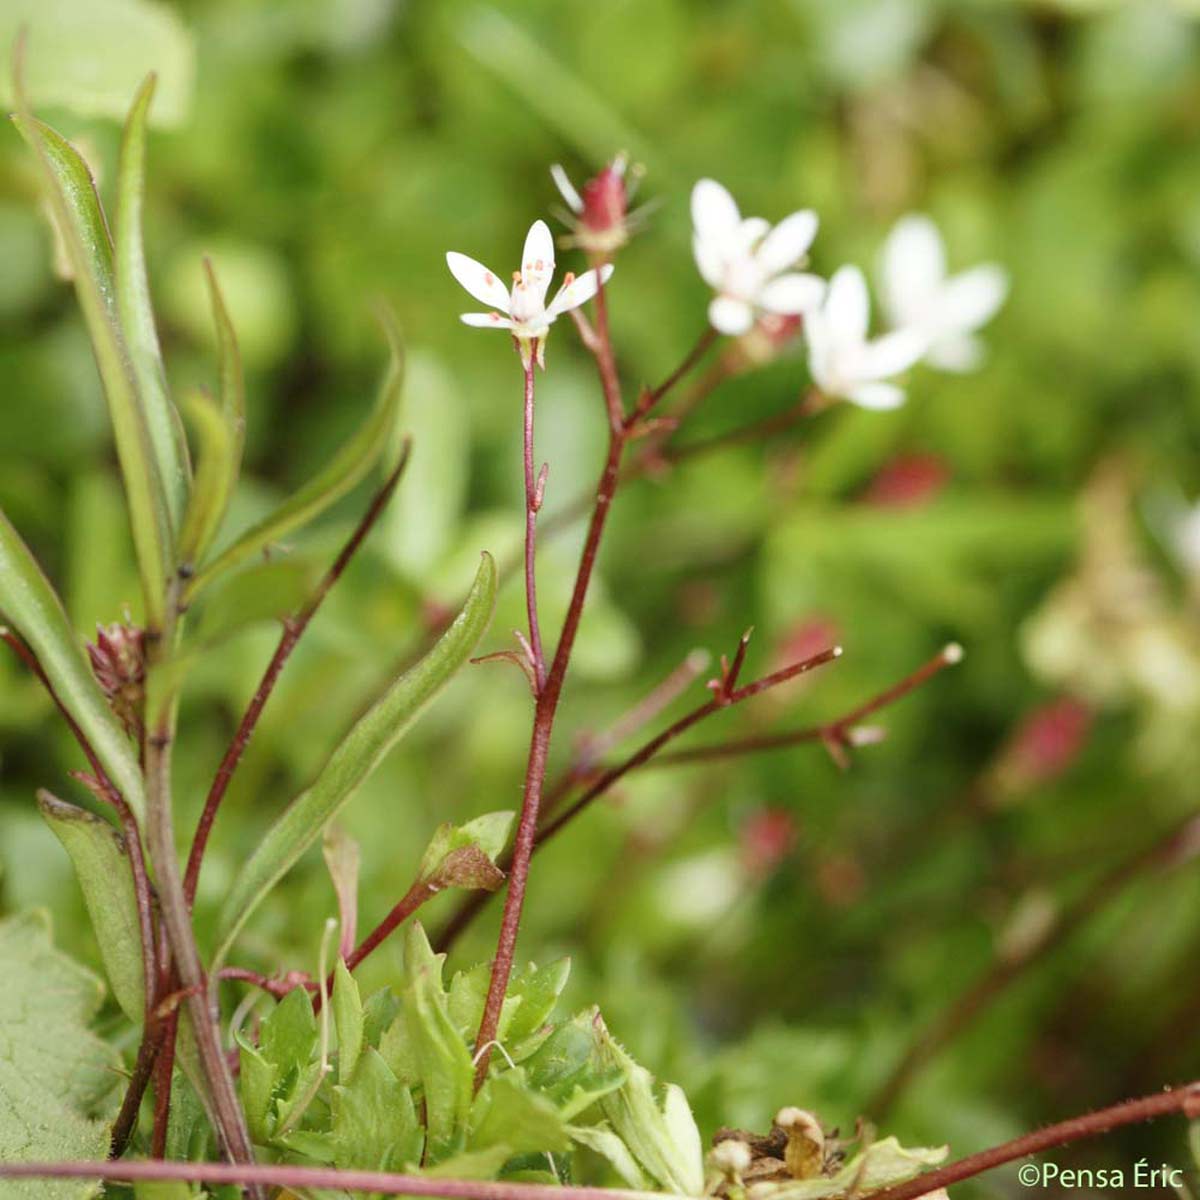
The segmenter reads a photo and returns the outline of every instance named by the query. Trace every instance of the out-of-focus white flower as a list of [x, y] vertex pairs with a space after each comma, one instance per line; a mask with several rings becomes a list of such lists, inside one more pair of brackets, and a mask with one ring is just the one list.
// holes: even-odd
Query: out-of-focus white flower
[[904, 390], [887, 380], [916, 363], [928, 346], [926, 338], [915, 329], [902, 329], [868, 341], [869, 299], [865, 279], [857, 266], [843, 266], [832, 276], [823, 304], [805, 315], [805, 327], [810, 350], [810, 370], [814, 380], [823, 393], [830, 398], [843, 398], [867, 409], [892, 409], [904, 403]]
[[1190, 576], [1200, 580], [1200, 502], [1190, 507], [1183, 506], [1174, 514], [1170, 524], [1170, 539], [1172, 548], [1181, 567]]
[[923, 359], [933, 366], [947, 371], [966, 372], [977, 366], [983, 357], [983, 345], [975, 334], [999, 309], [1008, 293], [1008, 275], [997, 264], [983, 264], [948, 278], [944, 244], [936, 225], [925, 215], [909, 215], [898, 221], [888, 237], [881, 256], [880, 289], [882, 306], [893, 329], [916, 328], [928, 341]]
[[749, 332], [760, 314], [801, 315], [819, 304], [824, 293], [824, 282], [814, 275], [789, 270], [803, 261], [817, 231], [818, 218], [811, 210], [796, 211], [773, 227], [761, 218], [742, 218], [735, 200], [725, 188], [711, 179], [702, 179], [693, 188], [691, 203], [694, 231], [693, 245], [696, 262], [703, 279], [718, 293], [709, 306], [709, 321], [719, 332], [735, 336]]
[[447, 264], [455, 279], [476, 299], [498, 311], [462, 314], [461, 320], [468, 325], [509, 330], [520, 344], [523, 360], [527, 364], [535, 349], [539, 363], [544, 366], [544, 344], [551, 325], [557, 317], [583, 304], [594, 296], [601, 281], [606, 282], [612, 273], [612, 265], [606, 265], [599, 277], [594, 269], [577, 276], [568, 272], [560, 289], [548, 304], [546, 298], [555, 267], [554, 245], [550, 230], [544, 221], [538, 220], [531, 226], [524, 244], [521, 269], [513, 273], [511, 292], [491, 270], [468, 256], [452, 251], [446, 254]]

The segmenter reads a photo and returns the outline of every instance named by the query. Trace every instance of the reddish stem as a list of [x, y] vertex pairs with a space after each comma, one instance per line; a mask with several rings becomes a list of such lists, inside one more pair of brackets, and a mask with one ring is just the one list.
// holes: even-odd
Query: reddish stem
[[[613, 787], [622, 777], [649, 762], [661, 748], [707, 717], [832, 660], [840, 654], [839, 648], [831, 648], [725, 695], [713, 698], [685, 715], [668, 728], [650, 740], [619, 764], [599, 775], [578, 800], [534, 836], [533, 849], [538, 849], [593, 802]], [[440, 953], [447, 950], [486, 905], [492, 893], [478, 892], [465, 901], [439, 936], [437, 946]], [[513, 864], [513, 853], [499, 863], [502, 870], [509, 870]]]
[[534, 382], [535, 358], [531, 354], [524, 368], [524, 407], [523, 452], [526, 519], [524, 551], [524, 563], [527, 613], [532, 666], [539, 693], [545, 682], [545, 664], [538, 615], [536, 588], [536, 555], [537, 515], [541, 505], [541, 497], [534, 465]]
[[673, 372], [655, 388], [644, 390], [633, 413], [633, 420], [640, 420], [649, 414], [658, 403], [689, 373], [716, 341], [720, 334], [711, 326], [706, 326], [693, 348]]
[[387, 505], [408, 462], [410, 446], [406, 441], [399, 461], [373, 499], [362, 519], [311, 597], [299, 612], [284, 622], [284, 632], [215, 775], [191, 845], [184, 877], [184, 890], [189, 906], [193, 904], [204, 855], [215, 819], [229, 784], [283, 668], [308, 625]]
[[1200, 1116], [1200, 1083], [1192, 1083], [1173, 1090], [1169, 1089], [1058, 1123], [1029, 1133], [998, 1146], [985, 1150], [921, 1175], [905, 1183], [868, 1194], [862, 1200], [912, 1200], [978, 1175], [1009, 1162], [1074, 1142], [1098, 1136], [1117, 1128], [1180, 1112], [1191, 1119]]

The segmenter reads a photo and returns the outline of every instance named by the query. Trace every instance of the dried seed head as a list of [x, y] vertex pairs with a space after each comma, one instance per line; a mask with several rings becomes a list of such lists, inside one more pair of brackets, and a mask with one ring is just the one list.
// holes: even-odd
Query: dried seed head
[[808, 1179], [820, 1174], [824, 1163], [825, 1151], [825, 1136], [819, 1120], [810, 1112], [791, 1105], [780, 1110], [775, 1117], [775, 1124], [786, 1132], [788, 1140], [785, 1152], [785, 1161], [789, 1172], [795, 1179]]

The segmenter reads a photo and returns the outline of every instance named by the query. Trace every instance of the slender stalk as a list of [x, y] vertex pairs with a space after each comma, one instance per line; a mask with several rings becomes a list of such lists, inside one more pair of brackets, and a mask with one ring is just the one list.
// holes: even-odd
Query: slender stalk
[[538, 615], [536, 587], [536, 557], [537, 515], [542, 503], [541, 489], [535, 474], [534, 455], [534, 355], [528, 355], [529, 360], [524, 367], [524, 405], [523, 452], [526, 520], [524, 550], [525, 587], [531, 663], [539, 693], [545, 683], [545, 664]]
[[1027, 972], [1127, 891], [1129, 887], [1153, 871], [1174, 868], [1200, 854], [1200, 815], [1192, 812], [1151, 843], [1126, 858], [1105, 873], [1058, 916], [1058, 920], [1020, 952], [1000, 958], [927, 1027], [923, 1030], [866, 1106], [872, 1117], [884, 1117], [917, 1074]]
[[693, 368], [715, 343], [719, 336], [718, 331], [707, 324], [694, 346], [672, 373], [655, 388], [645, 390], [640, 397], [635, 408], [635, 418], [640, 420], [649, 414], [657, 405]]
[[191, 924], [191, 915], [176, 854], [171, 795], [171, 756], [178, 700], [172, 685], [162, 685], [160, 672], [166, 656], [175, 645], [178, 609], [178, 580], [171, 586], [165, 626], [156, 638], [148, 638], [145, 766], [148, 844], [157, 879], [160, 905], [166, 938], [180, 983], [187, 992], [186, 1003], [205, 1077], [213, 1122], [225, 1156], [238, 1164], [253, 1162], [251, 1142], [230, 1071], [221, 1047], [217, 1013], [210, 993]]
[[956, 643], [951, 643], [931, 659], [894, 685], [833, 720], [815, 726], [773, 734], [761, 734], [671, 752], [655, 757], [654, 766], [685, 765], [789, 747], [818, 741], [831, 745], [843, 745], [849, 741], [855, 727], [867, 717], [893, 704], [921, 686], [946, 667], [961, 661], [962, 651]]
[[[838, 657], [842, 651], [835, 647], [769, 675], [744, 687], [721, 693], [686, 714], [665, 730], [650, 740], [620, 763], [603, 772], [571, 806], [534, 834], [533, 850], [538, 849], [626, 775], [646, 764], [665, 746], [708, 716], [759, 694]], [[438, 952], [446, 951], [484, 908], [493, 893], [477, 892], [464, 901], [437, 939]], [[515, 849], [498, 864], [502, 870], [510, 871], [515, 857]]]
[[184, 886], [189, 906], [194, 903], [200, 870], [213, 825], [231, 779], [252, 736], [262, 712], [289, 657], [314, 616], [383, 512], [396, 488], [408, 462], [411, 446], [406, 441], [398, 462], [377, 493], [352, 534], [312, 595], [299, 612], [286, 620], [280, 641], [246, 710], [219, 766], [208, 794], [190, 849], [184, 879]]
[[1031, 1132], [998, 1146], [982, 1151], [921, 1175], [905, 1183], [865, 1195], [862, 1200], [912, 1200], [971, 1178], [1010, 1162], [1078, 1141], [1099, 1136], [1118, 1128], [1181, 1112], [1190, 1119], [1200, 1118], [1200, 1081], [1181, 1087], [1162, 1091], [1083, 1115]]
[[[128, 804], [109, 779], [87, 737], [61, 701], [33, 651], [7, 629], [0, 629], [0, 639], [7, 643], [40, 681], [66, 722], [87, 760], [93, 774], [89, 776], [76, 775], [99, 799], [114, 809], [121, 826], [133, 881], [138, 918], [144, 981], [143, 1014], [144, 1028], [149, 1031], [153, 1024], [153, 1011], [157, 1002], [155, 966], [156, 948], [152, 894], [139, 825]], [[109, 1156], [116, 1158], [123, 1153], [136, 1126], [142, 1100], [151, 1075], [156, 1049], [151, 1047], [149, 1038], [144, 1036], [126, 1092], [112, 1130]]]
[[245, 1165], [154, 1160], [112, 1163], [92, 1162], [0, 1163], [0, 1179], [38, 1179], [71, 1178], [97, 1179], [115, 1182], [182, 1181], [210, 1184], [253, 1184], [305, 1192], [315, 1189], [436, 1197], [446, 1200], [640, 1200], [661, 1200], [662, 1194], [616, 1188], [439, 1178], [434, 1176], [276, 1164]]
[[170, 1113], [171, 1090], [176, 1054], [178, 1019], [177, 1009], [163, 1024], [155, 1071], [155, 1099], [151, 1146], [151, 1156], [160, 1157], [165, 1155]]

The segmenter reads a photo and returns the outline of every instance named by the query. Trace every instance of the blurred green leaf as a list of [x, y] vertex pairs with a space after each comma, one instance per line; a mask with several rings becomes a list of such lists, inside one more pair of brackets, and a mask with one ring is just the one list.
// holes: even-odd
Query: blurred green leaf
[[162, 625], [167, 580], [173, 571], [170, 514], [154, 454], [144, 397], [140, 395], [117, 314], [112, 241], [90, 171], [81, 156], [61, 135], [32, 116], [18, 97], [19, 111], [13, 120], [35, 155], [56, 226], [64, 244], [105, 391], [123, 475], [140, 574], [148, 627]]
[[234, 938], [258, 902], [309, 846], [319, 838], [322, 831], [456, 671], [466, 662], [486, 630], [492, 614], [497, 581], [494, 561], [484, 553], [472, 589], [458, 617], [420, 662], [401, 675], [358, 721], [332, 755], [314, 783], [285, 810], [244, 865], [229, 894], [219, 922], [217, 961], [223, 961]]
[[96, 682], [86, 656], [53, 589], [4, 513], [0, 510], [0, 611], [32, 649], [63, 707], [81, 729], [113, 783], [140, 820], [144, 810], [144, 793], [140, 768], [129, 741]]
[[41, 789], [37, 801], [43, 817], [71, 858], [96, 937], [112, 993], [128, 1018], [138, 1025], [144, 1020], [144, 969], [136, 895], [123, 836], [106, 821]]
[[172, 529], [179, 530], [188, 496], [189, 473], [187, 447], [180, 418], [170, 397], [160, 348], [147, 271], [142, 231], [145, 190], [146, 126], [157, 78], [150, 74], [142, 84], [129, 111], [122, 139], [118, 169], [116, 218], [114, 236], [114, 271], [117, 310], [143, 405], [149, 438], [164, 492]]
[[353, 438], [345, 444], [321, 472], [311, 479], [270, 515], [240, 536], [197, 574], [189, 588], [189, 595], [193, 595], [219, 575], [310, 521], [344, 495], [363, 478], [386, 444], [398, 410], [403, 378], [403, 349], [394, 323], [388, 316], [383, 322], [390, 346], [391, 360], [373, 410]]
[[149, 0], [7, 0], [0, 10], [0, 103], [11, 105], [9, 54], [21, 29], [29, 30], [28, 92], [34, 104], [68, 107], [87, 115], [124, 118], [130, 95], [149, 70], [159, 72], [163, 83], [154, 119], [164, 124], [177, 125], [185, 119], [191, 104], [194, 68], [193, 42], [182, 20], [169, 6]]

